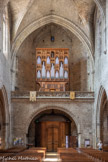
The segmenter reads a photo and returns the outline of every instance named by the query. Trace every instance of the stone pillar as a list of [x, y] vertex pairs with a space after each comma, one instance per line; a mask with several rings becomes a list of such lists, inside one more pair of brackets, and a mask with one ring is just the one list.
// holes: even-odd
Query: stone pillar
[[96, 140], [96, 144], [98, 140], [99, 143], [100, 137], [100, 123], [96, 123], [97, 133]]
[[79, 133], [78, 136], [78, 147], [81, 148], [81, 133]]
[[[97, 135], [96, 131], [97, 132], [96, 128], [97, 130], [96, 125], [96, 110], [94, 110], [92, 111], [93, 115], [92, 119], [92, 123], [93, 137], [93, 148], [96, 148], [96, 133]], [[96, 104], [94, 104], [94, 108], [96, 109]]]
[[3, 73], [2, 65], [1, 58], [2, 53], [3, 49], [2, 51], [3, 44], [2, 41], [3, 35], [3, 31], [2, 33], [3, 29], [3, 26], [2, 28], [3, 22], [2, 24], [3, 21], [2, 16], [3, 12], [2, 8], [3, 4], [2, 6], [2, 0], [0, 0], [0, 88], [2, 88], [3, 84], [3, 77], [2, 79]]
[[80, 128], [81, 130], [80, 126], [79, 124], [77, 130], [78, 128], [78, 147], [81, 148], [81, 132]]
[[106, 0], [106, 28], [105, 26], [106, 30], [106, 54], [108, 54], [108, 0]]

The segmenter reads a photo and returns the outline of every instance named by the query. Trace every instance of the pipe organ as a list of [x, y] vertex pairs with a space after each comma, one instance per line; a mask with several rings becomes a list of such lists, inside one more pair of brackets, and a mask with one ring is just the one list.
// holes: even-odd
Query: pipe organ
[[69, 62], [69, 49], [63, 48], [36, 48], [36, 81], [40, 86], [39, 92], [40, 91], [65, 91], [66, 84], [69, 82]]

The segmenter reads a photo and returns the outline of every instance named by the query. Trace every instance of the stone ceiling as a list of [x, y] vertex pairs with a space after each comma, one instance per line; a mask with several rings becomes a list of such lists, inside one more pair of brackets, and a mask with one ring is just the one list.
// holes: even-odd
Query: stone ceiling
[[94, 17], [93, 16], [95, 8], [95, 5], [94, 0], [10, 0], [9, 4], [10, 10], [12, 16], [11, 17], [12, 27], [13, 31], [12, 32], [13, 40], [24, 28], [37, 19], [38, 19], [47, 15], [54, 14], [54, 15], [58, 15], [67, 19], [68, 19], [76, 24], [86, 32], [89, 38], [90, 36], [90, 27]]

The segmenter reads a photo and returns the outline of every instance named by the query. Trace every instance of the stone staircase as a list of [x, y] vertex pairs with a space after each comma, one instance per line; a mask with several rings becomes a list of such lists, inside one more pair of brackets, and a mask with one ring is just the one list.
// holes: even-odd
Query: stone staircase
[[44, 158], [42, 162], [61, 162], [61, 160], [59, 158], [58, 154], [53, 152], [49, 152], [51, 153], [46, 153], [45, 160]]

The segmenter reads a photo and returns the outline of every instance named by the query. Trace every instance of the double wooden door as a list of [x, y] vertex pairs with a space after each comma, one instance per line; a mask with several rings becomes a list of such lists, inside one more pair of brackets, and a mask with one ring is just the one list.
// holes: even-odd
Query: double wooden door
[[47, 147], [48, 151], [57, 151], [58, 146], [59, 144], [58, 139], [59, 141], [58, 135], [59, 137], [59, 129], [56, 127], [52, 126], [52, 127], [47, 128]]
[[69, 134], [66, 132], [70, 132], [67, 130], [68, 124], [66, 122], [54, 121], [43, 121], [41, 122], [36, 124], [36, 147], [45, 147], [48, 149], [46, 150], [50, 152], [55, 151], [53, 152], [57, 151], [57, 148], [60, 147], [65, 147], [66, 141], [66, 134]]

